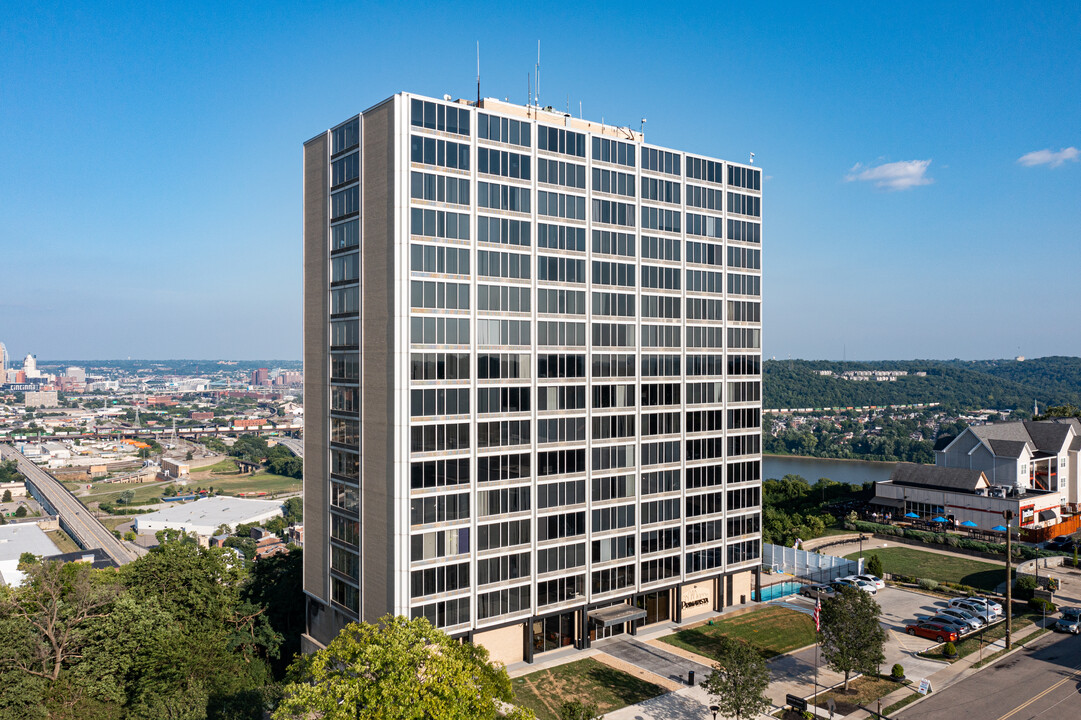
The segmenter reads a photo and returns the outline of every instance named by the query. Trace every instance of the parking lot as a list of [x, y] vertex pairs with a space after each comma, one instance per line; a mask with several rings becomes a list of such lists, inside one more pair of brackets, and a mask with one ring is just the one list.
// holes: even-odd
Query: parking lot
[[[887, 586], [874, 596], [882, 609], [881, 623], [887, 632], [883, 670], [887, 674], [894, 663], [901, 663], [908, 677], [918, 680], [944, 667], [944, 662], [919, 657], [915, 654], [936, 645], [934, 640], [908, 635], [904, 627], [916, 619], [928, 617], [947, 607], [947, 601], [911, 590]], [[814, 601], [805, 597], [794, 596], [786, 599], [790, 604], [809, 609], [814, 607]]]

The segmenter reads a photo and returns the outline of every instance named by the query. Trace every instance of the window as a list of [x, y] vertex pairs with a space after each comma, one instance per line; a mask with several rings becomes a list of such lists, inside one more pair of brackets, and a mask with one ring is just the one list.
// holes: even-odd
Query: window
[[724, 193], [721, 189], [716, 189], [687, 184], [686, 187], [686, 204], [689, 206], [719, 212], [724, 211]]
[[593, 447], [591, 452], [592, 458], [592, 471], [599, 471], [632, 467], [635, 465], [635, 445], [616, 445], [615, 446]]
[[734, 462], [728, 464], [728, 477], [730, 483], [755, 482], [761, 480], [761, 461], [757, 460]]
[[[468, 484], [470, 480], [470, 463], [469, 458], [431, 460], [411, 463], [410, 470], [410, 487], [414, 490], [442, 488]], [[465, 433], [468, 438], [468, 425], [465, 424]]]
[[584, 591], [585, 575], [575, 575], [568, 577], [563, 577], [537, 583], [537, 606], [542, 607], [565, 602], [578, 601], [585, 597]]
[[525, 147], [531, 147], [531, 126], [529, 122], [493, 116], [483, 113], [478, 113], [478, 138]]
[[411, 208], [411, 233], [416, 236], [466, 240], [470, 239], [469, 226], [469, 214], [464, 214], [424, 208]]
[[592, 572], [592, 593], [601, 594], [631, 587], [635, 584], [635, 564], [630, 564], [596, 571]]
[[681, 186], [678, 182], [643, 176], [641, 186], [641, 198], [650, 200], [674, 204], [681, 204]]
[[592, 205], [593, 222], [631, 227], [635, 227], [635, 218], [634, 205], [610, 200], [594, 199]]
[[477, 389], [478, 405], [477, 410], [478, 414], [528, 412], [530, 408], [530, 387], [483, 387]]
[[359, 222], [356, 218], [343, 223], [336, 225], [331, 228], [332, 237], [331, 242], [331, 250], [336, 251], [357, 246], [359, 243]]
[[686, 157], [686, 176], [690, 179], [695, 179], [720, 184], [724, 183], [723, 163], [714, 161], [691, 157]]
[[734, 186], [752, 190], [761, 190], [760, 184], [761, 171], [756, 169], [733, 166], [728, 166], [728, 183]]
[[477, 289], [478, 297], [478, 307], [479, 311], [502, 312], [518, 312], [527, 313], [531, 311], [530, 287], [499, 286], [493, 285], [479, 284]]
[[506, 353], [480, 353], [478, 357], [478, 378], [483, 380], [508, 379], [529, 379], [531, 375], [530, 370], [530, 355], [526, 354]]
[[411, 342], [415, 344], [438, 344], [467, 345], [469, 341], [469, 319], [464, 319], [427, 316], [410, 318], [411, 328]]
[[592, 355], [592, 377], [597, 378], [624, 377], [635, 377], [635, 363], [633, 355], [621, 354], [608, 354], [601, 353]]
[[635, 415], [594, 415], [592, 419], [592, 439], [597, 440], [635, 437]]
[[537, 346], [546, 346], [581, 347], [585, 345], [585, 323], [558, 321], [537, 321], [538, 331]]
[[566, 250], [580, 252], [585, 252], [585, 228], [538, 223], [538, 247], [556, 250]]
[[537, 477], [583, 473], [586, 471], [585, 458], [585, 449], [567, 449], [541, 452], [537, 452]]
[[530, 279], [530, 256], [526, 254], [499, 251], [477, 250], [477, 275], [485, 277], [507, 278], [514, 279]]
[[418, 272], [469, 275], [469, 250], [453, 247], [412, 243], [410, 247], [411, 255], [411, 271]]
[[635, 268], [633, 264], [593, 260], [592, 265], [592, 280], [595, 285], [605, 285], [631, 287], [635, 287]]
[[577, 189], [585, 189], [586, 168], [582, 165], [542, 157], [538, 159], [538, 182], [565, 186]]
[[605, 385], [593, 385], [592, 390], [593, 409], [635, 407], [635, 384]]
[[592, 173], [592, 188], [594, 192], [601, 192], [614, 194], [632, 198], [635, 197], [636, 180], [633, 174], [626, 173], [594, 167]]
[[578, 410], [585, 409], [585, 386], [559, 385], [538, 388], [538, 412], [564, 410]]
[[681, 157], [679, 154], [654, 148], [642, 147], [642, 166], [643, 170], [647, 170], [674, 175], [681, 175], [680, 165]]
[[526, 552], [487, 558], [478, 558], [477, 563], [477, 585], [484, 585], [497, 582], [503, 582], [528, 577], [530, 572], [530, 553]]
[[331, 316], [354, 315], [359, 312], [359, 286], [352, 286], [350, 287], [335, 289], [331, 291]]
[[761, 304], [757, 302], [739, 301], [728, 301], [727, 306], [727, 319], [731, 322], [752, 322], [756, 323], [761, 322]]
[[454, 380], [470, 378], [469, 365], [469, 355], [464, 353], [411, 353], [411, 380]]
[[469, 563], [464, 563], [417, 570], [411, 572], [411, 597], [416, 598], [441, 593], [465, 589], [470, 586], [469, 577]]
[[686, 230], [687, 234], [707, 237], [719, 239], [723, 237], [724, 222], [721, 218], [693, 213], [688, 212], [686, 215]]
[[585, 205], [585, 197], [554, 192], [547, 192], [542, 190], [537, 192], [537, 215], [562, 218], [582, 220], [586, 220]]
[[450, 495], [444, 495], [417, 497], [411, 498], [411, 525], [417, 525], [465, 520], [469, 518], [469, 492]]
[[586, 440], [586, 419], [582, 417], [561, 417], [559, 418], [539, 419], [537, 438], [539, 444], [573, 442], [578, 442]]
[[428, 389], [414, 389], [410, 391], [411, 401], [411, 417], [469, 414], [469, 388], [430, 388]]
[[[665, 557], [646, 560], [641, 563], [641, 572], [640, 581], [643, 585], [674, 577], [680, 576], [680, 558], [677, 554], [676, 556]], [[678, 547], [678, 533], [675, 537], [676, 542], [675, 547]]]
[[746, 242], [760, 243], [762, 238], [760, 236], [761, 226], [758, 222], [751, 222], [740, 220], [728, 219], [728, 239], [737, 241]]
[[526, 445], [530, 444], [530, 420], [513, 420], [509, 421], [478, 422], [478, 437], [477, 446], [481, 449]]
[[411, 171], [411, 197], [415, 199], [464, 205], [470, 205], [470, 179], [438, 175], [416, 171]]
[[497, 590], [485, 593], [479, 593], [477, 599], [477, 620], [482, 620], [503, 615], [509, 615], [530, 610], [531, 590], [529, 584], [517, 587]]
[[680, 432], [681, 420], [679, 412], [663, 412], [661, 413], [644, 413], [642, 416], [642, 437], [677, 434]]
[[538, 279], [543, 282], [586, 283], [585, 260], [565, 257], [555, 257], [544, 255], [538, 255]]
[[359, 153], [353, 153], [332, 162], [332, 188], [340, 186], [358, 179], [359, 175]]
[[756, 217], [760, 217], [761, 213], [760, 203], [761, 205], [761, 197], [745, 195], [741, 193], [728, 192], [727, 196], [728, 200], [728, 212]]
[[470, 448], [469, 435], [469, 423], [447, 424], [413, 425], [411, 429], [411, 452], [415, 453], [464, 450]]
[[585, 135], [571, 131], [552, 127], [538, 126], [538, 149], [552, 152], [566, 154], [571, 156], [585, 158]]
[[[643, 442], [641, 448], [641, 465], [644, 466], [680, 462], [680, 444], [678, 440], [671, 441], [655, 442], [647, 443]], [[688, 454], [688, 459], [693, 459], [690, 454]]]
[[359, 210], [359, 186], [355, 186], [331, 194], [331, 220], [334, 221], [349, 215], [356, 214]]
[[527, 511], [531, 509], [531, 488], [526, 486], [478, 491], [477, 507], [478, 517], [483, 517]]
[[[642, 264], [641, 269], [641, 284], [642, 288], [677, 290], [681, 289], [680, 268], [676, 267], [661, 267]], [[688, 270], [688, 274], [692, 272]]]
[[531, 478], [530, 461], [530, 453], [522, 454], [513, 454], [486, 456], [478, 457], [477, 462], [478, 469], [476, 478], [479, 483], [487, 482], [510, 481]]
[[648, 355], [644, 354], [641, 358], [641, 375], [649, 377], [672, 377], [680, 375], [681, 359], [679, 355]]
[[642, 249], [641, 254], [643, 258], [648, 258], [660, 260], [666, 260], [676, 262], [680, 261], [680, 251], [681, 241], [676, 238], [666, 238], [650, 236], [642, 236]]
[[482, 551], [519, 546], [530, 542], [530, 520], [524, 519], [494, 523], [485, 525], [478, 525], [477, 532], [478, 539], [477, 544], [478, 551]]
[[470, 112], [468, 108], [451, 105], [445, 105], [413, 98], [411, 102], [411, 126], [418, 127], [463, 135], [470, 136]]
[[527, 320], [512, 320], [478, 319], [476, 323], [478, 345], [531, 345], [530, 330], [531, 322]]
[[411, 135], [411, 162], [466, 171], [470, 170], [469, 156], [471, 147], [465, 143], [458, 143], [437, 138]]
[[668, 296], [642, 295], [642, 318], [650, 317], [655, 318], [680, 319], [681, 298], [677, 296]]
[[434, 627], [443, 628], [465, 624], [470, 621], [470, 597], [457, 598], [412, 608], [411, 613], [412, 618], [425, 617]]
[[449, 530], [441, 530], [423, 533], [415, 533], [410, 536], [411, 561], [420, 561], [451, 557], [469, 553], [469, 527]]
[[[537, 570], [539, 574], [561, 571], [584, 566], [586, 561], [585, 543], [576, 543], [574, 544], [548, 548], [538, 548], [537, 553]], [[538, 583], [539, 590], [546, 583]]]
[[603, 230], [592, 230], [592, 248], [594, 253], [617, 255], [629, 257], [635, 257], [635, 235], [631, 233], [626, 233]]
[[538, 499], [538, 508], [542, 509], [564, 507], [581, 504], [586, 501], [585, 490], [585, 480], [578, 479], [544, 483], [537, 485]]
[[561, 314], [584, 315], [586, 312], [585, 291], [554, 289], [538, 289], [538, 312], [542, 313]]
[[545, 379], [572, 378], [585, 378], [585, 356], [578, 354], [538, 354], [538, 378]]
[[592, 155], [594, 160], [621, 165], [628, 167], [635, 167], [636, 148], [634, 144], [597, 137], [592, 137]]
[[[631, 324], [624, 324], [593, 322], [592, 326], [592, 346], [597, 347], [633, 347], [635, 343], [635, 326]], [[674, 328], [677, 332], [679, 328]]]
[[337, 155], [342, 152], [349, 150], [359, 145], [359, 119], [355, 118], [339, 126], [332, 131], [332, 155]]
[[481, 147], [478, 151], [478, 172], [517, 179], [530, 180], [530, 170], [531, 156], [503, 150], [485, 148]]
[[680, 490], [680, 471], [677, 469], [663, 470], [642, 473], [642, 495], [657, 494], [671, 492], [676, 492]]
[[537, 518], [537, 540], [540, 542], [584, 535], [586, 531], [586, 515], [585, 511], [578, 511]]
[[531, 222], [524, 220], [517, 220], [513, 219], [478, 216], [478, 223], [477, 238], [479, 242], [484, 242], [524, 247], [529, 247], [531, 243], [530, 236]]

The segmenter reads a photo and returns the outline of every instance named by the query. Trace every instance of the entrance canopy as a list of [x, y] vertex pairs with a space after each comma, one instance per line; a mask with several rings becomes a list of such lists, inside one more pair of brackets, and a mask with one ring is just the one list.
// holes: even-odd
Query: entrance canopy
[[634, 606], [625, 605], [613, 605], [589, 611], [587, 617], [604, 628], [646, 618], [647, 614], [645, 610]]

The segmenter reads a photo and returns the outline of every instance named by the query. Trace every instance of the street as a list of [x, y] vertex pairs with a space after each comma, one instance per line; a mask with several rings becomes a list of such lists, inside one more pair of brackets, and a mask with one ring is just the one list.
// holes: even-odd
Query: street
[[963, 718], [986, 720], [1030, 720], [1037, 718], [1060, 720], [1078, 720], [1081, 715], [1081, 637], [1050, 633], [1018, 652], [940, 692], [935, 692], [927, 699], [912, 708], [903, 710], [893, 716], [907, 720], [956, 720]]
[[60, 483], [48, 473], [35, 465], [9, 445], [0, 445], [0, 457], [17, 461], [19, 470], [47, 499], [61, 517], [63, 526], [77, 543], [85, 549], [102, 548], [113, 560], [122, 565], [135, 559], [138, 555], [117, 538], [107, 529]]

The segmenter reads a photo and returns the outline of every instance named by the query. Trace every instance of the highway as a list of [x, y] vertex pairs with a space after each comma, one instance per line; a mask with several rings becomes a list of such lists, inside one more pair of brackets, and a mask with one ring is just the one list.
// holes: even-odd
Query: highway
[[116, 538], [97, 518], [58, 481], [50, 474], [37, 466], [9, 445], [3, 444], [0, 448], [0, 455], [5, 460], [16, 460], [20, 471], [36, 491], [34, 495], [41, 501], [48, 511], [58, 515], [63, 528], [79, 546], [85, 549], [102, 548], [119, 566], [137, 559], [137, 554], [124, 543]]
[[909, 711], [903, 710], [894, 716], [907, 720], [956, 720], [960, 718], [978, 718], [982, 720], [1062, 720], [1081, 717], [1081, 698], [1078, 694], [1081, 687], [1081, 637], [1053, 633], [1040, 638], [1024, 649], [957, 683], [942, 691], [934, 693]]
[[276, 441], [286, 447], [298, 457], [303, 458], [304, 454], [304, 441], [299, 439], [291, 438], [280, 438]]

